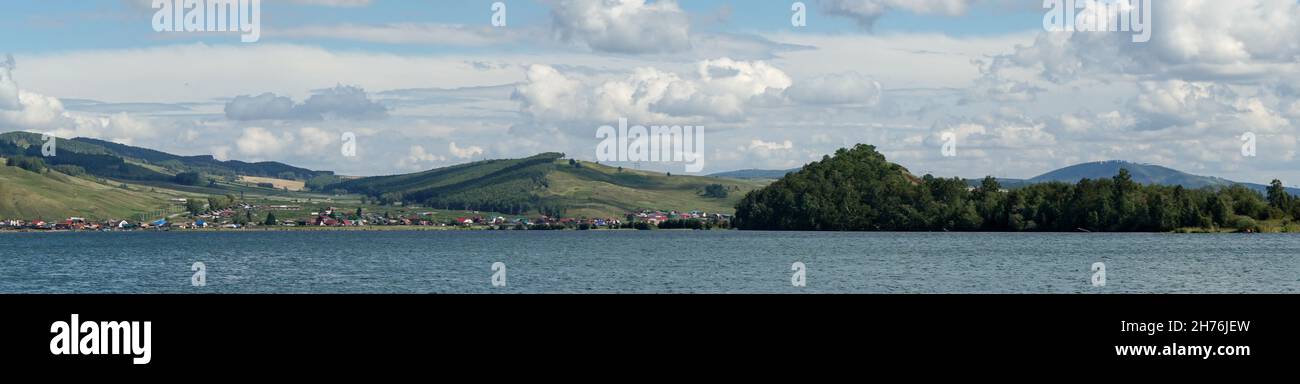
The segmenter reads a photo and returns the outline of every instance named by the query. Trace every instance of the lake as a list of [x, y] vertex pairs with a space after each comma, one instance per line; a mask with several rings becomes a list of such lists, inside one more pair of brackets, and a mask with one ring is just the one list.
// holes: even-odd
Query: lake
[[[0, 233], [0, 293], [971, 293], [1300, 293], [1300, 234], [1151, 234], [869, 233], [752, 232], [744, 231], [355, 231], [321, 232], [129, 232], [107, 233]], [[1090, 268], [1096, 261], [1105, 263], [1106, 285], [1094, 288]], [[193, 263], [204, 262], [207, 285], [195, 288], [191, 283]], [[806, 287], [792, 287], [792, 263], [805, 264]], [[494, 262], [505, 263], [504, 287], [493, 287]]]

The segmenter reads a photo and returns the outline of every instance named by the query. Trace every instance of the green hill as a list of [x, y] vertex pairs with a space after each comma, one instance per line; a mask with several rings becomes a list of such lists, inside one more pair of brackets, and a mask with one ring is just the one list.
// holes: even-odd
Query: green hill
[[[47, 164], [79, 167], [87, 173], [100, 177], [121, 180], [167, 183], [175, 181], [176, 175], [183, 173], [200, 173], [213, 176], [251, 176], [306, 180], [319, 176], [333, 174], [329, 172], [315, 171], [275, 162], [248, 163], [239, 161], [219, 161], [210, 156], [180, 156], [154, 150], [136, 147], [90, 138], [76, 138], [70, 139], [56, 138], [57, 156], [43, 158]], [[41, 134], [27, 132], [10, 132], [0, 134], [0, 156], [18, 156], [41, 157]]]
[[[730, 213], [741, 195], [764, 185], [760, 182], [695, 176], [683, 176], [616, 168], [593, 163], [567, 160], [560, 153], [546, 153], [522, 159], [492, 160], [459, 165], [410, 174], [362, 178], [328, 185], [326, 190], [365, 194], [386, 202], [405, 202], [443, 209], [495, 211], [513, 214], [542, 213], [575, 217], [616, 217], [635, 210], [652, 209]], [[713, 184], [712, 195], [705, 192]]]
[[[1055, 170], [1027, 180], [1028, 183], [1062, 182], [1075, 183], [1083, 179], [1101, 179], [1110, 177], [1118, 173], [1120, 169], [1127, 169], [1131, 174], [1134, 181], [1143, 184], [1176, 185], [1194, 189], [1208, 187], [1228, 187], [1239, 184], [1256, 191], [1263, 193], [1267, 191], [1268, 185], [1249, 183], [1241, 183], [1221, 178], [1195, 175], [1158, 165], [1144, 164], [1122, 161], [1104, 161], [1080, 164]], [[1288, 187], [1288, 192], [1294, 194], [1300, 194], [1300, 190]]]
[[[1191, 174], [1159, 165], [1137, 163], [1119, 160], [1113, 160], [1078, 164], [1054, 170], [1029, 179], [997, 178], [1003, 188], [1020, 188], [1031, 185], [1051, 182], [1076, 183], [1085, 179], [1106, 179], [1118, 173], [1121, 168], [1129, 171], [1134, 182], [1151, 185], [1181, 186], [1185, 188], [1196, 189], [1210, 187], [1220, 187], [1224, 188], [1240, 185], [1260, 193], [1266, 193], [1269, 186], [1260, 184], [1238, 182], [1218, 177], [1203, 176]], [[966, 183], [972, 187], [977, 187], [982, 183], [982, 179], [965, 179]], [[1300, 188], [1285, 188], [1288, 193], [1300, 195]]]
[[[954, 197], [959, 193], [965, 193], [965, 187], [960, 180], [945, 180], [932, 178], [918, 179], [904, 167], [887, 161], [873, 146], [859, 145], [851, 149], [840, 149], [835, 153], [785, 176], [768, 186], [749, 194], [738, 204], [734, 224], [743, 229], [772, 230], [853, 230], [908, 229], [924, 226], [922, 216], [930, 215], [942, 220], [969, 226], [967, 212], [970, 207]], [[917, 207], [922, 200], [928, 203], [937, 202], [929, 207]], [[932, 208], [933, 212], [923, 212], [927, 208]]]
[[332, 174], [332, 172], [314, 171], [277, 162], [265, 162], [249, 163], [235, 160], [221, 161], [207, 155], [197, 156], [181, 156], [144, 148], [135, 147], [91, 138], [75, 138], [70, 141], [103, 148], [111, 154], [164, 168], [171, 173], [188, 172], [200, 172], [216, 175], [235, 175], [305, 180], [322, 175]]
[[125, 219], [142, 212], [156, 211], [168, 206], [165, 195], [125, 189], [51, 171], [39, 173], [0, 164], [0, 218], [56, 220], [74, 216], [98, 219]]
[[[1109, 167], [1117, 173], [1104, 178], [1086, 178], [1076, 182], [1046, 181], [1006, 190], [998, 180], [988, 176], [972, 189], [963, 179], [943, 179], [927, 175], [917, 180], [896, 164], [890, 163], [870, 145], [859, 145], [851, 149], [843, 149], [746, 196], [738, 206], [733, 224], [740, 229], [781, 230], [888, 231], [1022, 231], [1163, 232], [1190, 228], [1213, 231], [1233, 230], [1245, 232], [1282, 231], [1300, 217], [1300, 200], [1289, 194], [1280, 181], [1275, 181], [1261, 193], [1243, 184], [1209, 185], [1196, 189], [1180, 185], [1142, 184], [1125, 163], [1100, 163], [1063, 172], [1058, 177], [1074, 180], [1083, 168]], [[1170, 173], [1164, 169], [1148, 169], [1141, 173], [1145, 179]]]

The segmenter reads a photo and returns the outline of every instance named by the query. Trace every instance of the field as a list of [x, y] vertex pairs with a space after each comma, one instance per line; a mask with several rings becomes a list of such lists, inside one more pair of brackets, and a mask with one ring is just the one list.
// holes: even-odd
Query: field
[[306, 182], [297, 180], [290, 180], [266, 177], [240, 176], [238, 180], [241, 182], [256, 186], [258, 184], [265, 183], [269, 183], [273, 185], [275, 189], [286, 189], [290, 191], [303, 191]]

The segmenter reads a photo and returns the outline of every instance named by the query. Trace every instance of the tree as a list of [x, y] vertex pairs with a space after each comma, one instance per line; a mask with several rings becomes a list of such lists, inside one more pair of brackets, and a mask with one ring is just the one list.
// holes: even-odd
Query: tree
[[997, 179], [991, 176], [986, 176], [981, 182], [979, 187], [972, 191], [972, 199], [975, 204], [976, 211], [982, 222], [984, 228], [990, 230], [1004, 230], [1009, 226], [1005, 205], [1006, 198], [1001, 191], [1001, 186]]
[[186, 210], [193, 215], [197, 215], [202, 214], [205, 210], [205, 204], [198, 199], [194, 198], [190, 198], [186, 200]]
[[268, 212], [268, 213], [263, 223], [264, 225], [269, 226], [273, 226], [278, 225], [278, 221], [276, 217], [273, 212]]
[[6, 161], [8, 166], [18, 167], [25, 170], [37, 173], [44, 173], [47, 167], [45, 161], [39, 157], [21, 156], [17, 156], [13, 157], [9, 157]]
[[177, 184], [186, 185], [200, 185], [202, 182], [202, 178], [200, 173], [194, 172], [183, 172], [176, 174], [173, 178], [173, 182]]
[[214, 211], [218, 211], [226, 209], [230, 207], [229, 201], [220, 197], [211, 196], [207, 198], [208, 205], [210, 210]]
[[1274, 179], [1272, 181], [1267, 189], [1267, 200], [1270, 206], [1285, 211], [1290, 209], [1293, 199], [1288, 192], [1280, 180]]
[[728, 190], [723, 185], [719, 184], [710, 184], [705, 187], [704, 192], [704, 197], [717, 198], [726, 198], [728, 195]]

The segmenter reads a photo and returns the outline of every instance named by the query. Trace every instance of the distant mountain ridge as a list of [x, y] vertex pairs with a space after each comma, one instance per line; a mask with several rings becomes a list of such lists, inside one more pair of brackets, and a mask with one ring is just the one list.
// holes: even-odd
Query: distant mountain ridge
[[[1144, 184], [1177, 185], [1194, 189], [1209, 187], [1226, 187], [1239, 184], [1262, 193], [1266, 191], [1267, 185], [1239, 182], [1217, 177], [1203, 176], [1191, 174], [1160, 165], [1145, 164], [1119, 160], [1111, 160], [1078, 164], [1054, 170], [1029, 179], [999, 179], [1000, 183], [1007, 187], [1017, 187], [1029, 184], [1052, 182], [1076, 183], [1080, 180], [1110, 178], [1117, 174], [1120, 169], [1128, 169], [1133, 181]], [[973, 186], [978, 185], [981, 180], [968, 178], [967, 183]], [[1289, 193], [1300, 194], [1300, 188], [1287, 188]]]
[[221, 161], [209, 156], [181, 156], [150, 149], [132, 146], [91, 138], [56, 139], [57, 156], [49, 157], [41, 156], [42, 138], [40, 134], [27, 132], [10, 132], [0, 134], [0, 156], [20, 156], [41, 157], [48, 165], [70, 165], [83, 168], [87, 173], [104, 178], [141, 181], [171, 181], [176, 174], [186, 172], [198, 172], [214, 175], [249, 176], [306, 179], [334, 173], [327, 171], [316, 171], [276, 162], [247, 163], [240, 161]]

